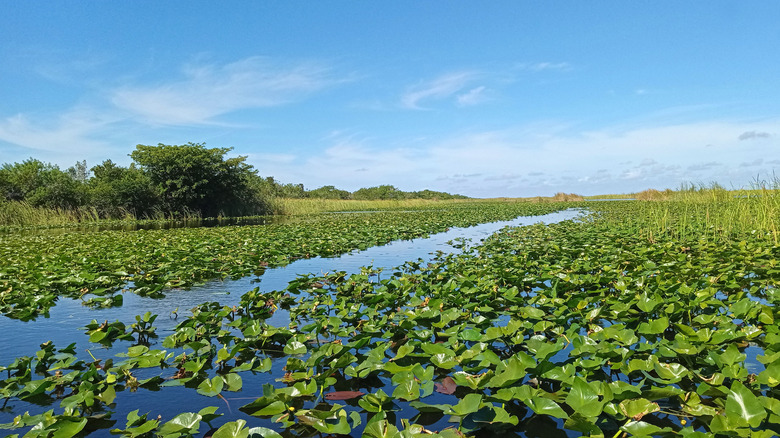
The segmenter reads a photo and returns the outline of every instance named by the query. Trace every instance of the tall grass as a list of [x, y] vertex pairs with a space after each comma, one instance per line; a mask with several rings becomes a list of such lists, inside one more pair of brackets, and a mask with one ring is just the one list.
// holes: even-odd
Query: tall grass
[[0, 226], [52, 226], [65, 225], [74, 223], [93, 222], [100, 220], [97, 210], [92, 207], [84, 207], [76, 209], [52, 209], [32, 206], [26, 202], [12, 201], [0, 202]]
[[687, 186], [677, 191], [648, 197], [651, 201], [640, 201], [634, 204], [632, 218], [616, 217], [615, 220], [632, 221], [637, 224], [641, 233], [651, 240], [660, 235], [668, 234], [678, 238], [735, 239], [746, 233], [757, 234], [771, 239], [777, 244], [780, 239], [780, 181], [776, 178], [771, 181], [756, 183], [750, 189], [728, 190], [716, 184], [709, 186]]

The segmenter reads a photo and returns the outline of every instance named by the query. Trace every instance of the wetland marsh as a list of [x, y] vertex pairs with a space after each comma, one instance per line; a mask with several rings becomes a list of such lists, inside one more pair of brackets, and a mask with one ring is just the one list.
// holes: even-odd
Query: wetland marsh
[[[62, 341], [22, 346], [13, 358], [14, 337], [3, 339], [0, 428], [26, 436], [324, 436], [686, 436], [776, 436], [780, 431], [780, 334], [776, 326], [780, 251], [777, 241], [777, 196], [648, 202], [628, 201], [547, 204], [500, 202], [455, 203], [436, 210], [305, 216], [289, 223], [238, 227], [0, 236], [3, 256], [0, 308], [7, 324], [45, 325], [77, 302], [80, 328]], [[311, 261], [479, 223], [550, 213], [578, 205], [589, 213], [559, 222], [500, 228], [481, 241], [451, 240], [452, 251], [435, 251], [431, 257], [341, 267], [339, 262], [317, 270], [317, 263], [279, 282], [265, 281], [265, 275], [296, 260]], [[200, 297], [173, 312], [145, 313], [142, 302], [163, 296], [174, 302], [189, 289]], [[219, 279], [236, 281], [237, 291], [211, 298]]]

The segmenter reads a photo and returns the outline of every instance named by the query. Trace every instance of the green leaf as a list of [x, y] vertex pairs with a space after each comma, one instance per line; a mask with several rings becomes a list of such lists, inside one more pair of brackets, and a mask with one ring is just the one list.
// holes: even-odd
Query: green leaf
[[223, 382], [224, 380], [225, 390], [234, 392], [236, 391], [240, 391], [242, 387], [242, 379], [240, 375], [236, 373], [229, 373], [222, 376]]
[[97, 398], [101, 401], [106, 404], [112, 404], [116, 396], [115, 389], [113, 385], [108, 385], [108, 386]]
[[284, 354], [293, 355], [305, 354], [307, 350], [306, 346], [302, 343], [294, 340], [292, 340], [286, 344], [283, 350]]
[[654, 436], [661, 432], [662, 428], [643, 421], [629, 421], [619, 429], [629, 433], [633, 436]]
[[660, 318], [651, 320], [645, 323], [641, 323], [638, 329], [638, 332], [644, 334], [661, 334], [667, 329], [669, 325], [669, 318], [665, 316]]
[[226, 423], [214, 432], [214, 434], [210, 437], [215, 438], [247, 438], [249, 434], [249, 430], [245, 429], [246, 421], [241, 419]]
[[392, 397], [408, 401], [417, 400], [420, 396], [420, 388], [419, 384], [416, 379], [412, 377], [405, 380], [398, 385], [392, 393]]
[[759, 427], [768, 414], [757, 397], [739, 381], [734, 381], [726, 399], [725, 412], [729, 422], [733, 424], [748, 426], [755, 428]]
[[550, 415], [559, 418], [568, 418], [568, 414], [555, 402], [545, 397], [537, 396], [532, 396], [525, 404], [537, 414]]
[[604, 434], [591, 418], [586, 417], [576, 411], [565, 421], [564, 425], [566, 428], [581, 432], [595, 438], [596, 437], [603, 438]]
[[189, 433], [196, 432], [199, 424], [202, 418], [199, 414], [187, 412], [188, 413], [181, 413], [169, 421], [162, 425], [158, 431], [159, 435], [163, 435], [173, 433]]
[[585, 417], [596, 417], [601, 414], [603, 407], [603, 402], [599, 401], [598, 393], [584, 380], [579, 377], [575, 377], [571, 388], [566, 398], [566, 402], [575, 412], [580, 414]]
[[263, 427], [254, 427], [249, 429], [248, 434], [248, 438], [282, 438], [282, 435], [273, 430]]
[[87, 423], [87, 418], [84, 418], [78, 421], [63, 420], [57, 421], [56, 426], [57, 427], [52, 436], [52, 438], [68, 438], [72, 437], [76, 435], [83, 430]]
[[470, 393], [465, 396], [459, 403], [453, 406], [449, 414], [464, 417], [469, 414], [473, 413], [479, 410], [483, 398], [482, 394], [478, 394]]
[[630, 418], [641, 418], [648, 413], [658, 412], [660, 408], [657, 403], [655, 403], [643, 398], [639, 398], [640, 399], [623, 400], [619, 405], [621, 412], [626, 416]]
[[197, 389], [197, 392], [203, 395], [211, 397], [218, 395], [223, 390], [224, 382], [221, 376], [216, 376], [211, 379], [206, 379], [200, 383]]
[[780, 360], [777, 360], [768, 366], [762, 371], [758, 375], [757, 381], [762, 384], [769, 386], [773, 388], [780, 384]]

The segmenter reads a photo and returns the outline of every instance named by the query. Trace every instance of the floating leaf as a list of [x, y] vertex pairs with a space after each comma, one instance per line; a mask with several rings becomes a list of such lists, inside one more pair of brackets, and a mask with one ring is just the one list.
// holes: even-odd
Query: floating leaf
[[451, 376], [447, 376], [439, 383], [435, 383], [435, 391], [444, 394], [453, 394], [457, 388], [457, 385]]
[[325, 393], [324, 395], [325, 399], [330, 400], [347, 400], [357, 398], [366, 394], [360, 391], [332, 391], [334, 392]]
[[596, 417], [601, 414], [603, 407], [603, 403], [599, 401], [598, 393], [584, 380], [580, 377], [576, 377], [573, 382], [572, 386], [566, 398], [566, 403], [576, 412], [585, 417]]
[[726, 399], [725, 412], [729, 422], [734, 424], [750, 426], [754, 428], [759, 427], [768, 414], [757, 397], [739, 381], [734, 381], [730, 391]]

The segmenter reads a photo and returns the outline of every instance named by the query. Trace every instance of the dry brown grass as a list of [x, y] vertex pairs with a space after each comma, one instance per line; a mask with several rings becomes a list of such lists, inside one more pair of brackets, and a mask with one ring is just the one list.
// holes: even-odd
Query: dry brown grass
[[649, 189], [639, 192], [634, 195], [635, 199], [640, 200], [668, 200], [673, 196], [674, 192], [670, 189], [666, 189], [661, 191], [654, 189]]
[[576, 202], [583, 201], [586, 199], [582, 196], [577, 194], [572, 193], [566, 194], [568, 193], [558, 192], [552, 198], [552, 202]]

